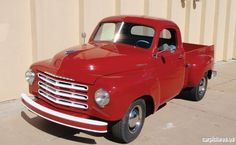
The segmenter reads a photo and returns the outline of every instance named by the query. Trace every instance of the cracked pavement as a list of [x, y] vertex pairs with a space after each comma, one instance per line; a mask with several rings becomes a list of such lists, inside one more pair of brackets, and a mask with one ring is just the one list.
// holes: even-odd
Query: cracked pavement
[[[215, 68], [218, 72], [217, 77], [209, 81], [208, 90], [204, 99], [199, 102], [194, 102], [179, 98], [177, 99], [173, 99], [160, 109], [154, 114], [146, 118], [144, 126], [141, 133], [137, 139], [129, 144], [138, 145], [151, 144], [160, 145], [188, 145], [211, 144], [209, 143], [203, 143], [201, 138], [210, 137], [232, 137], [236, 138], [236, 61], [230, 62], [222, 62], [216, 64]], [[15, 100], [0, 102], [0, 145], [16, 145], [20, 144], [25, 145], [55, 145], [59, 144], [61, 145], [68, 144], [72, 145], [85, 144], [99, 144], [106, 145], [117, 144], [108, 137], [103, 135], [83, 132], [56, 124], [45, 120], [31, 113], [22, 106], [19, 99]], [[227, 143], [230, 144], [236, 144], [236, 143]], [[219, 143], [214, 143], [218, 145]]]

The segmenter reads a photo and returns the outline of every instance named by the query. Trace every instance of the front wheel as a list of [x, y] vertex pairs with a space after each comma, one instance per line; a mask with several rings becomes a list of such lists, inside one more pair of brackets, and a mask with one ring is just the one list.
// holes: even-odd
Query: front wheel
[[119, 142], [128, 143], [134, 140], [140, 133], [146, 116], [146, 105], [144, 100], [142, 99], [138, 99], [140, 100], [136, 100], [133, 104], [132, 102], [131, 106], [130, 106], [128, 111], [123, 118], [123, 119], [114, 124], [111, 128], [111, 131], [114, 138], [118, 139]]
[[190, 90], [191, 99], [195, 101], [200, 101], [204, 96], [206, 92], [207, 88], [208, 80], [207, 76], [204, 76], [200, 81], [198, 85], [198, 86], [195, 87]]

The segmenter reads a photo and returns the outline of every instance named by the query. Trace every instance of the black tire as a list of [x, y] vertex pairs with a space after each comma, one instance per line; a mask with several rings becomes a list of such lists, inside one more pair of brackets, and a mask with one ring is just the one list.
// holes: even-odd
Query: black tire
[[[142, 99], [138, 99], [140, 100], [137, 100], [131, 104], [128, 111], [121, 120], [117, 122], [113, 125], [111, 127], [111, 131], [112, 135], [116, 140], [116, 141], [124, 143], [128, 143], [134, 140], [140, 133], [143, 126], [146, 115], [146, 105], [144, 100]], [[132, 119], [134, 120], [131, 120]]]
[[204, 97], [207, 90], [208, 80], [207, 76], [204, 76], [200, 81], [198, 85], [198, 86], [195, 87], [190, 90], [190, 92], [191, 100], [195, 101], [199, 101], [202, 100], [203, 96]]

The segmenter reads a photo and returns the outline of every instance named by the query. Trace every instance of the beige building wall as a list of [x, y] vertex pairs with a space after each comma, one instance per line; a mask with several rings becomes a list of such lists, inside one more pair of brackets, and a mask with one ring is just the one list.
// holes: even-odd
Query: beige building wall
[[77, 0], [31, 0], [31, 7], [34, 9], [31, 9], [32, 17], [32, 22], [34, 25], [34, 32], [32, 37], [34, 37], [34, 48], [36, 51], [34, 56], [35, 60], [40, 60], [50, 58], [56, 53], [60, 50], [70, 47], [70, 46], [78, 44], [80, 35], [79, 34], [79, 1]]
[[86, 42], [89, 38], [91, 34], [95, 28], [98, 22], [102, 19], [109, 16], [114, 15], [115, 15], [115, 0], [84, 0], [83, 5], [84, 3], [83, 8], [84, 6], [83, 11], [84, 9], [83, 14], [84, 15], [83, 17], [84, 19], [79, 23], [83, 23], [84, 27], [83, 32], [86, 32], [87, 35], [86, 40]]
[[216, 61], [236, 59], [236, 0], [201, 0], [194, 5], [193, 0], [0, 0], [0, 64], [1, 68], [0, 75], [0, 101], [8, 100], [18, 98], [21, 92], [27, 92], [27, 84], [24, 79], [24, 73], [32, 63], [38, 60], [46, 59], [52, 57], [55, 53], [71, 46], [81, 44], [83, 41], [81, 37], [81, 32], [86, 32], [87, 36], [86, 41], [87, 41], [94, 28], [102, 18], [113, 15], [147, 15], [156, 17], [165, 18], [175, 21], [180, 27], [182, 34], [182, 39], [187, 42], [200, 43], [209, 45], [215, 43], [216, 52], [215, 50]]
[[20, 93], [27, 91], [27, 84], [25, 83], [24, 74], [25, 71], [32, 62], [32, 46], [31, 48], [32, 42], [31, 34], [30, 7], [29, 0], [0, 0], [0, 59], [0, 101], [8, 100], [11, 99], [18, 98]]

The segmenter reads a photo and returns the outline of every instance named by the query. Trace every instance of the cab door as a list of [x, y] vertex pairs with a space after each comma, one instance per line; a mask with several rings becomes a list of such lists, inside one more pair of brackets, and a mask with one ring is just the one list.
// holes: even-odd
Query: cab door
[[182, 47], [183, 46], [179, 44], [182, 42], [178, 40], [177, 36], [179, 36], [179, 32], [178, 30], [177, 32], [175, 28], [163, 28], [160, 33], [157, 49], [156, 64], [159, 82], [160, 82], [160, 102], [162, 103], [174, 97], [179, 94], [179, 93], [182, 89], [184, 84], [184, 77], [185, 72], [184, 63], [185, 58], [184, 57], [184, 51]]

